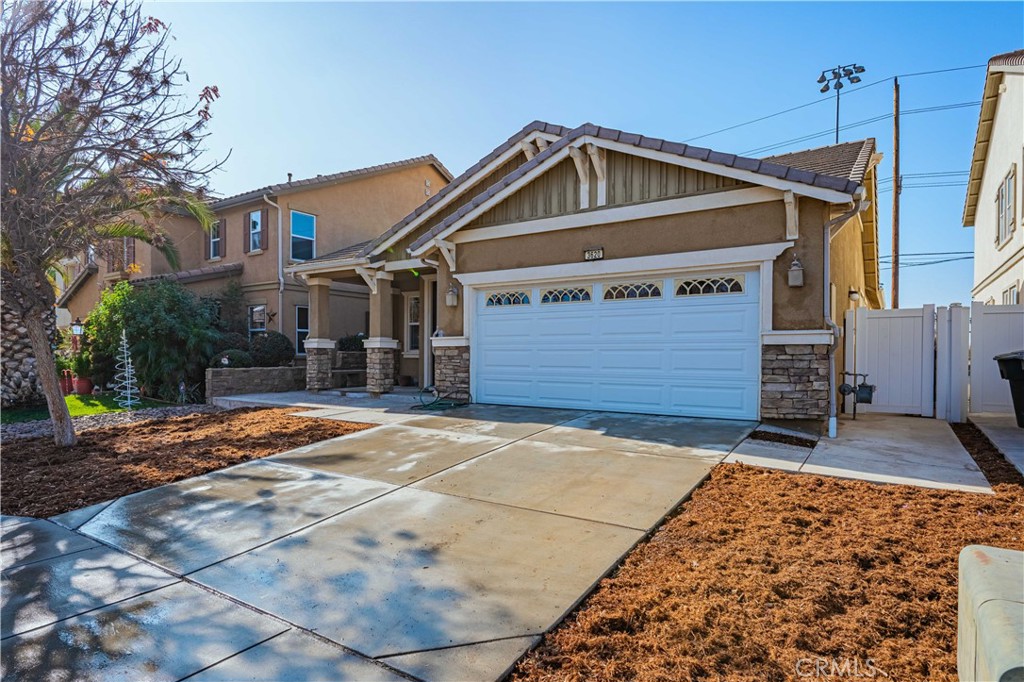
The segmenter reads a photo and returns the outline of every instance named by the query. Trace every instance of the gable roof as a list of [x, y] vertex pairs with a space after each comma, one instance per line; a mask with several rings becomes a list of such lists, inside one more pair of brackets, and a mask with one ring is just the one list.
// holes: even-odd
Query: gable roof
[[[418, 250], [510, 185], [530, 173], [550, 158], [582, 137], [588, 136], [627, 145], [638, 149], [653, 150], [667, 154], [751, 173], [769, 178], [833, 191], [853, 196], [860, 188], [876, 143], [872, 137], [855, 144], [858, 153], [852, 154], [845, 149], [828, 153], [828, 147], [794, 153], [789, 165], [770, 158], [763, 160], [719, 152], [713, 150], [598, 126], [588, 123], [571, 131], [530, 160], [472, 199], [447, 218], [418, 238], [410, 247], [410, 251]], [[831, 172], [826, 173], [814, 167], [819, 163]], [[808, 168], [803, 168], [798, 164], [808, 164]]]
[[95, 262], [88, 262], [82, 270], [69, 284], [65, 290], [57, 299], [54, 306], [60, 308], [65, 308], [87, 279], [98, 271], [98, 267]]
[[235, 262], [203, 267], [190, 270], [143, 277], [129, 280], [130, 284], [134, 286], [149, 284], [164, 280], [185, 283], [214, 279], [243, 272], [244, 264], [240, 262]]
[[468, 181], [480, 171], [525, 139], [532, 133], [545, 133], [561, 137], [571, 131], [567, 127], [536, 120], [525, 126], [487, 154], [405, 217], [378, 237], [370, 242], [356, 255], [369, 256], [373, 251], [399, 233], [421, 216], [448, 199], [460, 195], [469, 185]]
[[974, 225], [977, 206], [988, 149], [990, 145], [999, 94], [999, 88], [1006, 70], [1020, 70], [1013, 67], [1024, 67], [1024, 49], [993, 56], [988, 62], [979, 119], [973, 151], [962, 219], [963, 226], [969, 227]]
[[211, 207], [215, 212], [260, 199], [265, 195], [277, 195], [378, 175], [399, 169], [424, 165], [433, 165], [440, 174], [450, 181], [453, 176], [443, 164], [432, 154], [356, 169], [271, 185], [211, 201]]

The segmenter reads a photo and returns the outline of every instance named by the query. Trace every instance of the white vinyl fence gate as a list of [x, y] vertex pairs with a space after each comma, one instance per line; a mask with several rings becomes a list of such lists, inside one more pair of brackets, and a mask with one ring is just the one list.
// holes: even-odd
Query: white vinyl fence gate
[[992, 358], [1003, 353], [1024, 350], [1024, 305], [985, 305], [974, 303], [971, 309], [971, 361], [970, 384], [970, 412], [1014, 413], [1008, 382], [1000, 377], [997, 365]]
[[[1024, 349], [1024, 305], [986, 306], [976, 303], [969, 309], [959, 305], [937, 308], [932, 305], [909, 309], [885, 310], [856, 309], [846, 312], [845, 371], [869, 374], [866, 382], [876, 386], [873, 404], [858, 404], [858, 411], [932, 416], [952, 422], [964, 422], [969, 412], [1013, 413], [1008, 383], [1000, 377], [994, 355]], [[839, 382], [858, 383], [863, 379], [839, 375]], [[844, 405], [844, 412], [852, 412], [852, 396], [847, 396]]]

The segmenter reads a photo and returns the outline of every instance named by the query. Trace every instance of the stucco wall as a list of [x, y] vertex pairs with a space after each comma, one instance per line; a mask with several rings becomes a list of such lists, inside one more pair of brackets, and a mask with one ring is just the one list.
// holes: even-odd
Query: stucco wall
[[[992, 141], [989, 146], [979, 194], [974, 226], [975, 234], [974, 284], [973, 299], [982, 302], [993, 301], [998, 304], [1002, 302], [1002, 292], [1013, 283], [1024, 281], [1024, 126], [1020, 125], [1024, 117], [1024, 73], [1006, 73], [1003, 77], [1004, 92], [999, 93], [992, 133]], [[996, 199], [999, 185], [1016, 164], [1016, 228], [1010, 240], [1001, 246], [996, 245], [997, 216]], [[994, 281], [985, 281], [998, 270], [1003, 273]]]
[[[771, 202], [551, 232], [460, 244], [457, 250], [458, 272], [475, 272], [582, 262], [584, 248], [603, 246], [605, 260], [785, 241], [785, 208], [782, 200]], [[825, 203], [804, 197], [800, 202], [800, 236], [795, 246], [782, 254], [775, 262], [773, 324], [775, 329], [820, 329], [824, 327], [822, 276], [822, 237]], [[794, 252], [805, 267], [805, 286], [798, 288], [789, 288], [787, 275]]]

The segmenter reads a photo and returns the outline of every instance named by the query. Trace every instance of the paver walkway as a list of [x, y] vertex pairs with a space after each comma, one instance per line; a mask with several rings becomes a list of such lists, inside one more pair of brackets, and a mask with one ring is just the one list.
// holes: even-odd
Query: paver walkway
[[499, 678], [554, 625], [654, 526], [704, 479], [754, 427], [753, 423], [474, 405], [443, 413], [422, 413], [401, 400], [363, 401], [309, 402], [307, 416], [383, 424], [374, 428], [45, 520], [3, 518], [3, 676], [10, 679], [297, 680], [491, 680]]

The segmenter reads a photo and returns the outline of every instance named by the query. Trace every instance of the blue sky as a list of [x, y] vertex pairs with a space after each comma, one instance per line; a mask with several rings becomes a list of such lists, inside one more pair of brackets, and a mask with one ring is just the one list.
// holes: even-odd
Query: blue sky
[[[895, 75], [984, 64], [990, 56], [1024, 46], [1024, 6], [1020, 3], [611, 3], [405, 4], [152, 2], [146, 10], [171, 24], [174, 52], [183, 59], [194, 90], [215, 83], [223, 95], [215, 105], [209, 149], [214, 156], [232, 155], [211, 184], [225, 195], [284, 180], [288, 171], [301, 178], [434, 152], [456, 175], [528, 122], [539, 118], [572, 127], [586, 121], [679, 142], [804, 103], [821, 102], [787, 114], [693, 142], [738, 154], [833, 127], [834, 99], [820, 94], [815, 79], [825, 67], [856, 62], [866, 67], [861, 86]], [[902, 167], [903, 174], [968, 170], [979, 108], [972, 106], [902, 117]], [[906, 189], [902, 196], [902, 253], [970, 251], [973, 232], [960, 226], [964, 189], [960, 187]], [[970, 260], [901, 270], [901, 306], [969, 300], [972, 275]], [[901, 79], [902, 110], [976, 101], [981, 97], [984, 68]], [[844, 124], [892, 113], [891, 80], [843, 95], [841, 117]], [[884, 156], [881, 177], [891, 177], [892, 121], [887, 119], [841, 132], [841, 141], [874, 136]], [[881, 249], [890, 254], [891, 192], [879, 201]], [[765, 155], [831, 143], [830, 135], [754, 155]], [[882, 277], [888, 291], [889, 270]]]

